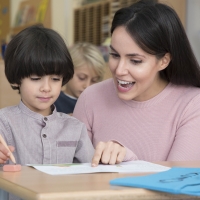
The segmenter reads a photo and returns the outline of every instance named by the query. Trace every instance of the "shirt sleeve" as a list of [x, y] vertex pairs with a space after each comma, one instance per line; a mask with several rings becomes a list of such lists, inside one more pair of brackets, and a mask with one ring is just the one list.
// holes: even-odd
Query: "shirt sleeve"
[[200, 95], [198, 95], [186, 106], [181, 117], [177, 126], [177, 130], [175, 138], [172, 146], [167, 159], [169, 161], [180, 161], [199, 160], [200, 156], [200, 104]]
[[73, 162], [86, 163], [91, 162], [94, 154], [94, 149], [90, 139], [88, 136], [86, 128], [84, 124], [83, 125], [82, 130], [79, 141], [78, 142], [77, 148], [75, 153], [74, 160]]

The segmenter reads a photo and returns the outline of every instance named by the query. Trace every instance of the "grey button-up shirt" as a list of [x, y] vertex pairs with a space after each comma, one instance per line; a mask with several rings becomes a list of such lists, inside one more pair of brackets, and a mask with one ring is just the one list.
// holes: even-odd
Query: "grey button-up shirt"
[[25, 165], [26, 164], [52, 164], [61, 163], [84, 162], [91, 162], [94, 152], [93, 146], [89, 138], [85, 125], [81, 122], [75, 118], [66, 114], [57, 112], [55, 107], [53, 110], [52, 114], [48, 116], [43, 116], [39, 114], [32, 111], [21, 102], [17, 106], [13, 106], [1, 109], [0, 112], [0, 133], [5, 139], [8, 145], [11, 145], [15, 147], [14, 155], [16, 159], [17, 164]]

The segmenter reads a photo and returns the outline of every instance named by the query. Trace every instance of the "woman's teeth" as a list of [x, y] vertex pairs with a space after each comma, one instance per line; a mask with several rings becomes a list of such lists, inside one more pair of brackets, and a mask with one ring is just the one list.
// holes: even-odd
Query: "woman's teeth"
[[134, 83], [135, 82], [131, 82], [125, 81], [117, 80], [119, 85], [123, 87], [129, 87], [133, 85]]

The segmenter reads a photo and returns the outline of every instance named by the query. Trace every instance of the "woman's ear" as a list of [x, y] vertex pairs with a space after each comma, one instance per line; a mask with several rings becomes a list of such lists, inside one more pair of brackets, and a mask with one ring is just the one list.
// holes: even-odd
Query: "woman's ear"
[[166, 53], [161, 59], [161, 63], [159, 71], [160, 69], [160, 71], [166, 68], [169, 64], [171, 60], [171, 56], [170, 53]]

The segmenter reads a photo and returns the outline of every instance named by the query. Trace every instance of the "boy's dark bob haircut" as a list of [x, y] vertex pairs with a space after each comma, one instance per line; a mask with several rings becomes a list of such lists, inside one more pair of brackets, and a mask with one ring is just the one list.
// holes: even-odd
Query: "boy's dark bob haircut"
[[42, 76], [55, 74], [63, 77], [63, 81], [62, 85], [66, 84], [73, 76], [74, 72], [74, 68], [72, 60], [65, 43], [61, 36], [55, 31], [49, 28], [45, 28], [41, 25], [33, 25], [23, 30], [14, 37], [9, 43], [6, 49], [5, 54], [5, 74], [10, 84], [13, 89], [18, 89], [20, 88], [15, 86], [11, 84], [15, 84], [20, 85], [23, 78], [31, 77], [29, 76], [33, 75]]

